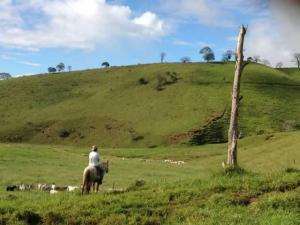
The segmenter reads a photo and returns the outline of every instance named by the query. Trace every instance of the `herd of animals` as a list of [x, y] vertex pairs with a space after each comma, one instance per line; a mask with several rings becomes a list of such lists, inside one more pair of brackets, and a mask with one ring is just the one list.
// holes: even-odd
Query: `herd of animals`
[[[82, 195], [84, 192], [89, 193], [91, 189], [92, 189], [98, 193], [99, 187], [102, 183], [103, 178], [106, 173], [108, 173], [109, 162], [107, 161], [102, 163], [100, 169], [101, 169], [100, 176], [97, 176], [97, 172], [95, 168], [96, 167], [91, 167], [89, 166], [85, 168], [83, 175], [83, 185], [79, 186], [58, 186], [54, 184], [43, 184], [39, 183], [34, 185], [35, 184], [30, 184], [10, 185], [6, 186], [6, 191], [29, 191], [33, 190], [49, 192], [51, 194], [56, 194], [63, 191], [72, 192], [80, 188], [81, 190]], [[168, 159], [166, 159], [161, 162], [165, 163], [179, 165], [183, 165], [186, 163], [183, 161], [175, 161]]]
[[48, 192], [51, 194], [56, 194], [61, 191], [65, 191], [72, 192], [80, 188], [79, 186], [58, 186], [54, 184], [40, 184], [40, 183], [35, 185], [29, 184], [11, 185], [6, 186], [6, 191], [28, 191], [35, 190]]

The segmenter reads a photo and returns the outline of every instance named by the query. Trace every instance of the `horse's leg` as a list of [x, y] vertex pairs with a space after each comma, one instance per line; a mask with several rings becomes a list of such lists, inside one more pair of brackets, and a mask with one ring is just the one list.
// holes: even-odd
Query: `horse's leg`
[[99, 189], [99, 185], [100, 187], [99, 182], [97, 182], [97, 188], [96, 192], [98, 193]]
[[84, 190], [86, 185], [85, 182], [84, 182], [82, 186], [82, 189], [81, 194], [83, 195], [84, 194]]
[[88, 195], [90, 192], [91, 187], [91, 183], [89, 182], [87, 182], [86, 187], [86, 191]]
[[96, 192], [96, 186], [94, 181], [93, 184], [93, 192]]

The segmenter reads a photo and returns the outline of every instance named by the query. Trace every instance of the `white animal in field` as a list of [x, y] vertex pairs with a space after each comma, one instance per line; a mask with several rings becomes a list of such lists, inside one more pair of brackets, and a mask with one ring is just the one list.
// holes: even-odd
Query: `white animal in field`
[[37, 190], [42, 190], [42, 188], [41, 188], [43, 184], [39, 183], [37, 185]]
[[183, 161], [175, 161], [168, 159], [163, 160], [164, 163], [167, 163], [177, 165], [182, 165], [186, 163]]
[[76, 189], [80, 189], [79, 188], [78, 186], [68, 186], [67, 189], [67, 191], [72, 192], [76, 190]]
[[33, 186], [31, 185], [26, 184], [22, 184], [20, 185], [19, 186], [19, 190], [22, 191], [28, 190], [32, 190]]
[[59, 192], [55, 190], [50, 190], [50, 194], [57, 194]]
[[25, 185], [23, 184], [22, 183], [19, 187], [20, 192], [21, 191], [25, 191]]
[[50, 194], [57, 194], [58, 192], [59, 191], [55, 190], [56, 186], [57, 185], [53, 184], [51, 186]]
[[47, 184], [43, 184], [40, 186], [40, 190], [43, 191], [50, 191], [51, 190], [51, 186]]

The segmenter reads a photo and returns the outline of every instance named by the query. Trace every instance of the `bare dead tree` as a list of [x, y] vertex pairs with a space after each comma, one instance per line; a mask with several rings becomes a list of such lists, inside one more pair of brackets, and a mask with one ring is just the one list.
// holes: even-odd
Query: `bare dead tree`
[[233, 168], [237, 166], [237, 149], [238, 135], [239, 137], [238, 130], [238, 119], [240, 87], [240, 83], [242, 74], [245, 67], [249, 62], [249, 61], [244, 62], [244, 57], [243, 53], [244, 49], [244, 40], [247, 30], [246, 26], [241, 26], [238, 38], [236, 53], [237, 58], [236, 59], [236, 67], [232, 92], [232, 104], [231, 111], [230, 124], [228, 134], [228, 145], [227, 154], [228, 152], [227, 159], [227, 166]]
[[165, 52], [161, 52], [160, 55], [160, 60], [162, 64], [164, 62], [166, 57], [166, 53]]

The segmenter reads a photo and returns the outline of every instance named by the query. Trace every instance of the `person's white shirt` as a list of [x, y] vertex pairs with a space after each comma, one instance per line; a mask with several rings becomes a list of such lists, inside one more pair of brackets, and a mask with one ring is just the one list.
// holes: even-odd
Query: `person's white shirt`
[[100, 158], [99, 153], [95, 151], [91, 151], [89, 155], [89, 166], [99, 166], [100, 164]]

